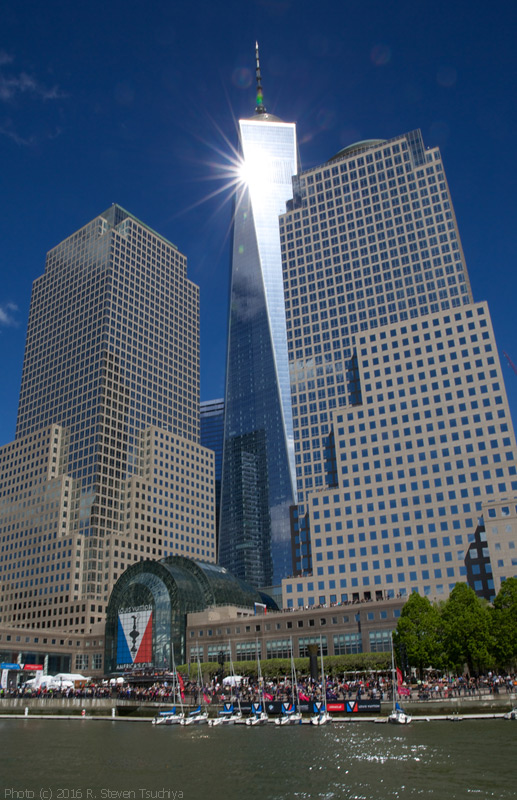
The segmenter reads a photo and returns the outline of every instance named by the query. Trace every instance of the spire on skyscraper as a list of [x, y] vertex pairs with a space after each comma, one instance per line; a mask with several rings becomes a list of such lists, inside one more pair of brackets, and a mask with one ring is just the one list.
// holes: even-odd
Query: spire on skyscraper
[[289, 509], [295, 501], [294, 486], [296, 480], [285, 310], [283, 303], [283, 273], [278, 218], [292, 197], [292, 177], [297, 171], [296, 129], [294, 123], [286, 123], [266, 111], [263, 100], [258, 43], [256, 43], [256, 108], [252, 118], [239, 120], [241, 155], [246, 178], [238, 199], [239, 212], [234, 215], [230, 312], [229, 317], [222, 473], [219, 563], [254, 586], [270, 586], [292, 572]]
[[258, 42], [256, 42], [256, 71], [257, 93], [257, 104], [255, 110], [257, 114], [263, 114], [267, 111], [264, 105], [263, 100], [263, 94], [261, 80], [261, 76], [259, 56], [259, 49]]

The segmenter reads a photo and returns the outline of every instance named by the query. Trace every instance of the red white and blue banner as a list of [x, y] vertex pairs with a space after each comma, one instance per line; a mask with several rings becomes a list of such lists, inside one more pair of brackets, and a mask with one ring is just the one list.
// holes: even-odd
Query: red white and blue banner
[[117, 651], [117, 669], [123, 668], [130, 669], [146, 665], [151, 666], [153, 661], [152, 648], [152, 605], [145, 605], [137, 607], [123, 609], [119, 609], [118, 620]]

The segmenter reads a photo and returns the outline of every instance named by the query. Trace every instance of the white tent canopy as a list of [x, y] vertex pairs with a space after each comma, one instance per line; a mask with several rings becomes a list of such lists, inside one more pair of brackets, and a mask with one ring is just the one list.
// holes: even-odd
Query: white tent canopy
[[240, 686], [241, 682], [242, 682], [243, 678], [242, 676], [232, 675], [224, 677], [223, 680], [223, 685], [230, 686]]
[[43, 675], [40, 673], [34, 678], [27, 681], [26, 686], [34, 688], [50, 688], [54, 689], [67, 688], [75, 688], [77, 682], [85, 683], [89, 681], [89, 678], [77, 673], [59, 673], [55, 676], [47, 675]]

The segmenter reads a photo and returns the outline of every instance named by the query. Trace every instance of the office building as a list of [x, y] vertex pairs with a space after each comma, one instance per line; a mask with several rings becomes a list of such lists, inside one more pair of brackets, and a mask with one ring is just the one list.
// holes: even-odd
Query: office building
[[[369, 140], [344, 149], [326, 163], [303, 173], [293, 179], [293, 200], [280, 223], [291, 381], [298, 501], [292, 515], [295, 579], [283, 581], [284, 603], [290, 607], [407, 595], [415, 590], [433, 599], [447, 596], [456, 582], [467, 580], [466, 556], [487, 503], [495, 517], [502, 506], [515, 516], [516, 444], [488, 307], [473, 300], [453, 206], [438, 148], [425, 148], [419, 131], [386, 140]], [[515, 574], [515, 566], [502, 562], [511, 545], [506, 543], [498, 548], [500, 565], [490, 580], [491, 595], [497, 593], [501, 575]]]
[[255, 116], [238, 121], [242, 156], [242, 182], [235, 199], [225, 405], [225, 424], [220, 526], [219, 561], [236, 575], [256, 586], [268, 586], [291, 572], [289, 507], [294, 503], [294, 460], [290, 392], [278, 216], [285, 211], [287, 201], [292, 195], [291, 177], [297, 172], [297, 152], [295, 124], [283, 122], [267, 112], [263, 102], [257, 52], [257, 76], [258, 96]]
[[104, 607], [117, 578], [132, 562], [176, 553], [215, 562], [214, 454], [199, 445], [199, 289], [187, 278], [185, 257], [173, 245], [116, 204], [48, 252], [45, 273], [34, 282], [27, 335], [15, 442], [0, 448], [0, 623], [24, 628], [59, 627], [83, 633], [104, 620]]
[[295, 608], [290, 611], [268, 609], [267, 615], [255, 615], [254, 610], [235, 605], [212, 607], [188, 614], [187, 631], [187, 657], [190, 662], [205, 661], [213, 662], [218, 660], [218, 655], [222, 650], [227, 661], [231, 656], [234, 661], [256, 661], [257, 657], [261, 659], [285, 658], [308, 658], [310, 645], [315, 645], [326, 656], [349, 655], [369, 652], [386, 653], [391, 650], [391, 633], [396, 626], [405, 601], [399, 597], [371, 603], [347, 604], [334, 607]]

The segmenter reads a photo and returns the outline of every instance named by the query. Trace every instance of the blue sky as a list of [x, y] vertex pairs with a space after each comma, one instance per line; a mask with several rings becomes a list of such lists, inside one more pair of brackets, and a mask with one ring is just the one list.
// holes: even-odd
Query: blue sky
[[517, 150], [516, 69], [517, 10], [510, 0], [493, 3], [434, 0], [364, 0], [359, 3], [304, 0], [226, 0], [222, 3], [152, 0], [0, 2], [0, 445], [13, 440], [32, 280], [43, 273], [46, 252], [116, 201], [178, 246], [188, 259], [188, 274], [201, 289], [201, 399], [223, 397], [229, 264], [230, 192], [220, 174], [237, 141], [236, 119], [254, 113], [254, 43], [259, 40], [265, 103], [269, 111], [297, 126], [302, 169], [323, 162], [344, 146], [362, 138], [387, 138], [420, 127], [427, 146], [440, 146], [455, 207], [475, 299], [489, 302], [513, 416], [517, 420], [517, 378], [501, 355], [506, 350], [517, 364], [517, 273], [515, 267]]

